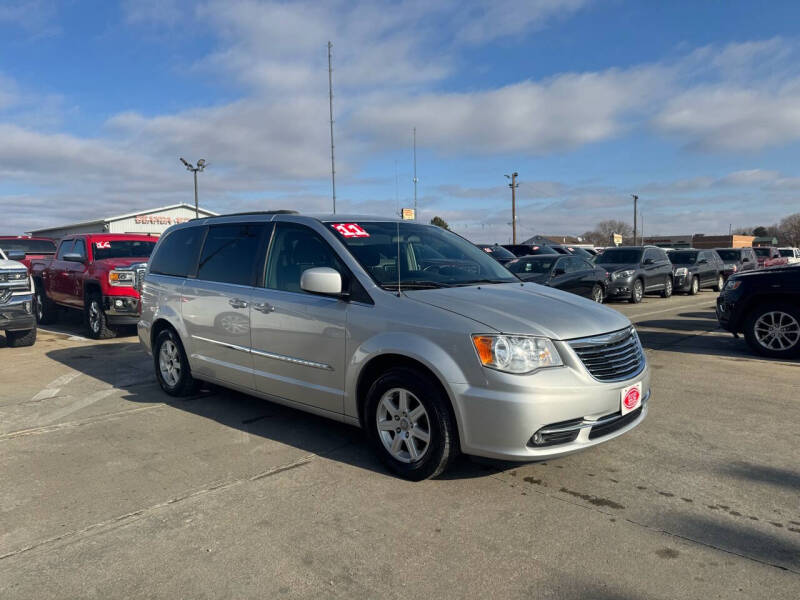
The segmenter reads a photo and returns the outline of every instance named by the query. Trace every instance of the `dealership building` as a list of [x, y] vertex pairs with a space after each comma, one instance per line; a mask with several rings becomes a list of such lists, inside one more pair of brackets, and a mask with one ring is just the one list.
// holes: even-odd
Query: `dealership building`
[[702, 234], [687, 234], [685, 235], [646, 237], [642, 240], [644, 244], [658, 246], [668, 248], [697, 248], [702, 249], [752, 247], [755, 237], [747, 235], [719, 235], [709, 236]]
[[[185, 222], [195, 218], [195, 207], [188, 204], [176, 204], [163, 207], [143, 210], [126, 214], [35, 230], [28, 232], [33, 236], [57, 239], [71, 234], [84, 233], [130, 233], [159, 235], [172, 225]], [[214, 212], [199, 207], [198, 211], [199, 217], [217, 216]]]

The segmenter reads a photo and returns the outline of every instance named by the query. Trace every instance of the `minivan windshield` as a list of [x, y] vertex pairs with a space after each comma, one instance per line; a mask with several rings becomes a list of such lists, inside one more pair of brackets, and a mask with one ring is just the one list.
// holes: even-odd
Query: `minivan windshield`
[[598, 264], [633, 264], [641, 262], [641, 259], [643, 251], [640, 249], [607, 249], [600, 254], [594, 261]]
[[716, 250], [719, 256], [725, 261], [739, 261], [741, 258], [741, 254], [739, 250], [729, 250], [731, 249], [726, 250]]
[[[483, 251], [463, 238], [436, 226], [402, 222], [360, 222], [356, 223], [327, 223], [354, 257], [379, 286], [389, 289], [396, 289], [399, 281], [400, 287], [420, 289], [446, 287], [484, 283], [503, 283], [519, 281], [514, 275]], [[398, 273], [398, 254], [400, 258]]]
[[693, 251], [673, 251], [668, 254], [670, 260], [672, 264], [695, 264], [697, 259], [698, 253]]

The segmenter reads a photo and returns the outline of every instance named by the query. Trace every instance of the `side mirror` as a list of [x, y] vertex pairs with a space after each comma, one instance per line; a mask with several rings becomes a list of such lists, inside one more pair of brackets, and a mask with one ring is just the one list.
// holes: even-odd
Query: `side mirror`
[[646, 265], [651, 265], [655, 263], [654, 259], [650, 258], [646, 258], [648, 259], [644, 259], [643, 264]]
[[85, 261], [84, 257], [78, 253], [68, 253], [63, 256], [63, 260], [70, 262], [84, 263]]
[[744, 263], [750, 262], [750, 259], [746, 257], [745, 256], [742, 260], [743, 264]]
[[555, 268], [553, 272], [553, 276], [558, 276], [563, 275], [566, 273], [565, 269], [561, 268]]
[[700, 259], [698, 262], [698, 264], [707, 264], [708, 262], [708, 260], [706, 259]]
[[11, 250], [6, 253], [8, 259], [14, 261], [23, 261], [26, 255], [25, 251], [16, 250]]
[[328, 267], [316, 267], [305, 270], [301, 275], [300, 286], [302, 290], [312, 293], [327, 295], [334, 295], [338, 296], [342, 294], [342, 281], [341, 274], [337, 271]]

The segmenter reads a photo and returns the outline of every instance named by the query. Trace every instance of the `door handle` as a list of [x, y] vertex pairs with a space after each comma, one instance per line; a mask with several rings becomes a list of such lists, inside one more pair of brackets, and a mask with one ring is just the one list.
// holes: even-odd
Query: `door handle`
[[254, 310], [267, 314], [275, 311], [275, 307], [267, 302], [257, 303], [253, 305]]
[[247, 302], [238, 298], [233, 298], [229, 300], [229, 302], [230, 306], [237, 309], [242, 309], [247, 308], [248, 304]]

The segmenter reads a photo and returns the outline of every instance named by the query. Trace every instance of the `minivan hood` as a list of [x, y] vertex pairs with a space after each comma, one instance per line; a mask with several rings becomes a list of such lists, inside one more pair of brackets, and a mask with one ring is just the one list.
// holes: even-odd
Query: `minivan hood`
[[619, 312], [587, 299], [563, 291], [532, 283], [509, 283], [437, 289], [406, 291], [406, 296], [410, 299], [467, 317], [489, 328], [503, 333], [537, 335], [560, 340], [597, 335], [614, 331], [630, 326], [630, 321]]

